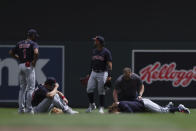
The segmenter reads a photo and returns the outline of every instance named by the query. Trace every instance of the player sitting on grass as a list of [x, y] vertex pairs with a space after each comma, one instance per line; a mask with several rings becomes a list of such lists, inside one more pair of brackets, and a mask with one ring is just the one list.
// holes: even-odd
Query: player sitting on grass
[[174, 107], [174, 104], [172, 102], [168, 102], [170, 103], [165, 107], [163, 107], [155, 103], [149, 99], [147, 99], [143, 98], [141, 102], [131, 101], [123, 101], [117, 102], [112, 104], [112, 106], [110, 106], [108, 112], [111, 113], [117, 113], [121, 112], [126, 113], [143, 112], [148, 112], [165, 113], [171, 113], [180, 112], [190, 114], [190, 110], [183, 105], [181, 103], [178, 107]]
[[65, 97], [61, 92], [57, 90], [59, 86], [59, 84], [57, 83], [55, 78], [51, 77], [50, 77], [45, 81], [44, 85], [39, 85], [37, 89], [34, 92], [32, 98], [32, 104], [34, 112], [35, 113], [44, 113], [48, 112], [54, 107], [56, 107], [62, 110], [64, 114], [65, 113], [72, 114], [77, 114], [78, 112], [71, 109], [68, 105], [68, 101]]

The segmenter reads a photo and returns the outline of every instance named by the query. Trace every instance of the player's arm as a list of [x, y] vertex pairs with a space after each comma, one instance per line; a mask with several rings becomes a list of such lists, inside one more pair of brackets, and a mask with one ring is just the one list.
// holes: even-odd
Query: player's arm
[[111, 80], [112, 76], [112, 56], [110, 51], [109, 51], [106, 57], [107, 57], [108, 73], [108, 77], [107, 80]]
[[140, 90], [139, 95], [142, 96], [144, 92], [144, 85], [142, 84], [140, 88]]
[[39, 53], [38, 48], [35, 48], [34, 51], [34, 58], [32, 62], [32, 64], [35, 68], [36, 62], [37, 62]]
[[32, 66], [36, 67], [35, 66], [38, 59], [39, 52], [38, 48], [39, 48], [37, 43], [35, 43], [33, 44], [34, 54], [34, 58], [32, 62]]
[[55, 97], [53, 96], [57, 94], [58, 90], [57, 90], [59, 86], [59, 85], [60, 84], [56, 83], [54, 89], [46, 94], [46, 97], [51, 98]]
[[107, 80], [111, 81], [112, 77], [112, 62], [110, 61], [108, 61], [108, 76]]
[[118, 97], [117, 90], [115, 88], [113, 91], [113, 98], [115, 103], [118, 102]]
[[64, 100], [66, 104], [68, 104], [68, 100], [67, 99], [62, 92], [58, 91], [57, 90], [58, 95], [63, 99], [63, 102]]
[[9, 55], [13, 58], [17, 60], [19, 59], [19, 56], [15, 54], [14, 53], [11, 49], [9, 52]]
[[18, 47], [16, 47], [12, 48], [9, 52], [9, 55], [13, 58], [17, 60], [19, 59], [19, 57], [16, 53], [16, 48]]
[[113, 93], [113, 98], [114, 102], [118, 102], [118, 91], [120, 88], [120, 84], [118, 79], [115, 81]]
[[139, 97], [137, 98], [141, 99], [142, 95], [143, 97], [144, 89], [144, 85], [142, 84], [140, 88], [139, 95]]
[[140, 78], [138, 79], [139, 89], [138, 93], [139, 93], [138, 99], [142, 99], [142, 98], [144, 91], [144, 85], [141, 79]]

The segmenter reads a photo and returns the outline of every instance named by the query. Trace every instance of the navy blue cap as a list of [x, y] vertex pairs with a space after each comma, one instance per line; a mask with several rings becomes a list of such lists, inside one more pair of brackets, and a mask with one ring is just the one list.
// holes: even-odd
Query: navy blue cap
[[38, 32], [34, 29], [29, 29], [27, 32], [27, 36], [30, 36], [35, 35], [36, 37], [40, 37], [39, 36]]
[[100, 36], [97, 36], [93, 38], [93, 40], [97, 40], [101, 42], [102, 43], [104, 43], [105, 42], [104, 37]]
[[56, 79], [53, 77], [48, 77], [46, 81], [45, 82], [45, 86], [47, 84], [52, 86], [56, 83]]

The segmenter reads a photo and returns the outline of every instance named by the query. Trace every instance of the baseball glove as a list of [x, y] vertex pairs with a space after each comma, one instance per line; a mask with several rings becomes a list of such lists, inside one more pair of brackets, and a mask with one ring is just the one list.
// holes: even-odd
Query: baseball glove
[[54, 107], [51, 111], [52, 114], [62, 114], [63, 112], [61, 109]]
[[80, 78], [81, 85], [85, 87], [87, 87], [88, 82], [89, 78], [89, 76], [84, 77]]

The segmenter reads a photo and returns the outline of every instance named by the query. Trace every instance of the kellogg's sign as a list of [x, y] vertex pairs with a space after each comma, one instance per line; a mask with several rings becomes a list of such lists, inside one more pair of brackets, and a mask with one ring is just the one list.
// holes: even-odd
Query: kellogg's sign
[[141, 79], [142, 79], [145, 86], [145, 94], [143, 95], [150, 97], [174, 97], [187, 98], [189, 97], [191, 99], [196, 96], [195, 94], [196, 90], [196, 61], [193, 59], [196, 58], [196, 50], [133, 50], [132, 55], [132, 67], [133, 71], [139, 75], [140, 75]]
[[196, 67], [192, 68], [194, 69], [186, 70], [182, 70], [184, 69], [178, 70], [176, 68], [176, 64], [177, 63], [173, 62], [170, 64], [163, 64], [162, 66], [160, 62], [157, 62], [152, 65], [149, 65], [140, 70], [140, 75], [142, 80], [151, 85], [152, 81], [163, 81], [163, 80], [167, 81], [171, 81], [173, 86], [176, 87], [180, 86], [185, 87], [189, 86], [190, 82], [195, 81], [196, 79]]

